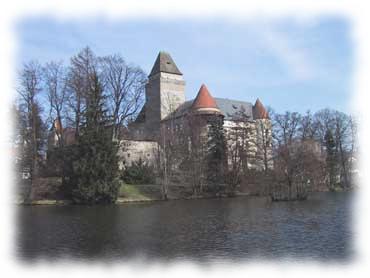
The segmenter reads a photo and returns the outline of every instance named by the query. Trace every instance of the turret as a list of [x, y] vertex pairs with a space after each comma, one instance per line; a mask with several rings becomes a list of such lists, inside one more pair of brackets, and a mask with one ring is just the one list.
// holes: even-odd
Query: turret
[[270, 119], [267, 111], [258, 97], [257, 99], [254, 106], [253, 107], [253, 118], [256, 119]]
[[217, 105], [215, 100], [210, 93], [206, 85], [202, 84], [194, 101], [191, 108], [193, 113], [200, 114], [222, 114], [220, 110]]

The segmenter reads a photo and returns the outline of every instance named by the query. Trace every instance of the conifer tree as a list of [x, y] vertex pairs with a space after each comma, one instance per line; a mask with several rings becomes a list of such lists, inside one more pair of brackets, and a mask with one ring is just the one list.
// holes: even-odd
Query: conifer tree
[[224, 178], [226, 166], [226, 142], [223, 127], [223, 119], [217, 116], [213, 116], [209, 122], [208, 142], [207, 165], [207, 178], [208, 184], [214, 188], [216, 192], [220, 192], [221, 186], [224, 182]]
[[117, 199], [119, 185], [118, 178], [118, 159], [117, 155], [118, 147], [116, 142], [112, 141], [110, 130], [107, 126], [108, 123], [104, 108], [105, 100], [102, 87], [97, 73], [95, 71], [91, 77], [91, 86], [88, 91], [86, 97], [86, 110], [84, 114], [85, 122], [78, 139], [77, 150], [77, 158], [73, 164], [73, 175], [72, 180], [73, 184], [72, 195], [73, 200], [78, 203], [92, 204], [101, 203], [112, 203]]

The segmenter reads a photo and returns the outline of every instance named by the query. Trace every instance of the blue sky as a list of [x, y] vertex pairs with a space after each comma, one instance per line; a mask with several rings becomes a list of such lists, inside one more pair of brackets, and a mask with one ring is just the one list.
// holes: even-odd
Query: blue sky
[[24, 62], [35, 59], [43, 63], [52, 60], [64, 60], [67, 64], [69, 59], [85, 46], [89, 45], [97, 55], [121, 54], [127, 61], [142, 67], [148, 74], [160, 49], [169, 52], [182, 72], [187, 83], [186, 90], [187, 99], [194, 98], [202, 83], [205, 83], [213, 96], [254, 102], [258, 96], [266, 106], [270, 106], [280, 113], [287, 110], [302, 112], [308, 110], [315, 111], [328, 107], [348, 112], [352, 93], [353, 61], [353, 47], [351, 35], [351, 25], [343, 18], [332, 16], [326, 16], [303, 21], [291, 18], [279, 19], [251, 19], [243, 21], [235, 21], [219, 18], [204, 20], [181, 18], [177, 20], [139, 19], [112, 21], [102, 18], [90, 18], [86, 20], [62, 21], [52, 18], [30, 18], [16, 24], [16, 32], [18, 41], [17, 64], [18, 70]]

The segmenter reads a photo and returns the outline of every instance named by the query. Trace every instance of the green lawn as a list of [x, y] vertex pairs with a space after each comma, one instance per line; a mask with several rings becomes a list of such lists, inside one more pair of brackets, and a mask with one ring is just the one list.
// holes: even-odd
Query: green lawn
[[134, 200], [145, 200], [156, 199], [160, 199], [161, 197], [160, 187], [157, 185], [138, 185], [126, 184], [122, 184], [119, 190], [119, 196], [117, 196], [121, 199]]

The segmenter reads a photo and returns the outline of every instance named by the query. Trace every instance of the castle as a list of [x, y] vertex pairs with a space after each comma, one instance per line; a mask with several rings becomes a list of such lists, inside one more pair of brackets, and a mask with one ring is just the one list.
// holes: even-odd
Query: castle
[[[195, 99], [187, 101], [185, 97], [185, 81], [183, 75], [169, 54], [165, 52], [160, 52], [148, 77], [148, 81], [145, 88], [145, 103], [135, 120], [129, 124], [120, 140], [120, 149], [118, 154], [120, 158], [120, 167], [128, 166], [136, 161], [141, 160], [151, 164], [156, 164], [167, 143], [185, 146], [189, 150], [202, 143], [206, 144], [211, 122], [215, 120], [222, 123], [227, 145], [227, 158], [229, 166], [244, 154], [248, 159], [244, 166], [251, 169], [263, 169], [272, 168], [271, 131], [271, 124], [268, 113], [259, 99], [253, 104], [248, 102], [223, 98], [214, 98], [204, 84], [202, 84]], [[57, 132], [61, 127], [56, 123], [49, 137], [49, 149], [57, 146], [58, 139]], [[65, 144], [73, 144], [75, 141], [73, 128], [64, 129]]]
[[[183, 130], [186, 124], [192, 131], [201, 132], [204, 136], [207, 132], [210, 118], [218, 118], [222, 120], [229, 151], [229, 163], [232, 159], [232, 152], [237, 145], [244, 147], [248, 144], [249, 157], [256, 159], [249, 159], [248, 168], [255, 168], [272, 167], [271, 154], [271, 124], [268, 113], [258, 98], [254, 105], [248, 102], [223, 98], [214, 98], [203, 83], [195, 99], [186, 101], [185, 94], [186, 83], [182, 73], [173, 60], [169, 53], [159, 52], [148, 78], [145, 90], [146, 101], [136, 120], [129, 125], [129, 140], [122, 140], [126, 150], [120, 154], [125, 162], [129, 164], [136, 160], [141, 159], [152, 162], [159, 145], [163, 145], [163, 136], [170, 129], [180, 136], [185, 136]], [[197, 123], [203, 121], [202, 128], [196, 128], [194, 122], [194, 116], [198, 118]], [[241, 135], [239, 131], [241, 127], [248, 131], [248, 135]], [[257, 157], [262, 157], [258, 163]]]

